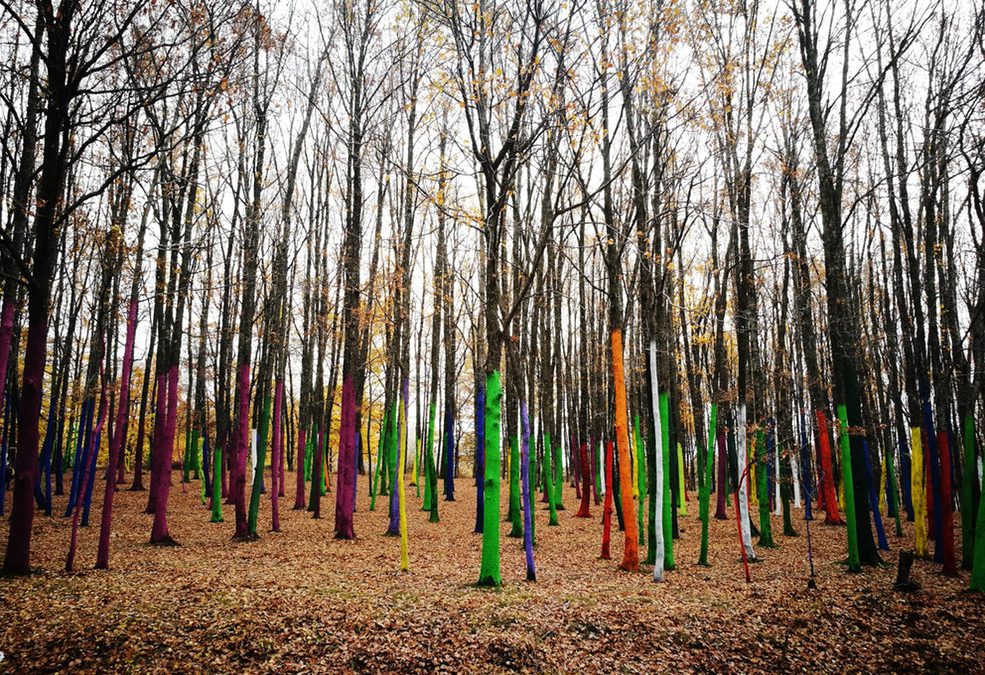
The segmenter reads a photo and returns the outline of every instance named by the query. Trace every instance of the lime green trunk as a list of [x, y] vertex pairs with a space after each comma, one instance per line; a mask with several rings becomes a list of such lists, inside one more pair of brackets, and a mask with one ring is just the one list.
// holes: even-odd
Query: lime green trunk
[[478, 586], [501, 587], [500, 569], [500, 543], [499, 520], [500, 490], [500, 445], [501, 403], [502, 395], [499, 370], [495, 370], [487, 374], [485, 388], [486, 393], [485, 408], [485, 453], [482, 556]]
[[661, 427], [661, 439], [663, 472], [662, 477], [663, 486], [662, 525], [665, 553], [664, 570], [671, 570], [675, 569], [672, 522], [672, 500], [670, 462], [670, 433], [669, 394], [665, 392], [659, 395], [660, 414], [662, 422]]
[[[699, 557], [699, 564], [707, 565], [710, 506], [710, 488], [712, 482], [717, 421], [717, 403], [712, 403], [710, 413], [707, 444], [707, 449], [704, 466], [700, 469], [703, 473], [704, 478], [699, 492], [699, 515], [702, 523], [701, 532], [701, 539]], [[720, 490], [725, 488], [722, 486], [718, 486]]]
[[840, 441], [843, 485], [843, 492], [847, 525], [848, 553], [848, 570], [854, 572], [861, 571], [857, 535], [857, 525], [855, 517], [854, 485], [852, 472], [850, 443], [848, 431], [847, 412], [845, 405], [838, 405], [837, 410], [841, 431]]

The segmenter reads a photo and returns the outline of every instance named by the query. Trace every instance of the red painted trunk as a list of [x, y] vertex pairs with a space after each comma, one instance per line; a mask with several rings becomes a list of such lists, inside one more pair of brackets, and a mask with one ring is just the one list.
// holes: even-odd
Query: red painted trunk
[[112, 519], [112, 509], [116, 483], [112, 475], [112, 468], [118, 465], [122, 473], [121, 452], [126, 435], [129, 406], [130, 382], [133, 361], [134, 341], [137, 319], [138, 302], [134, 297], [129, 304], [127, 319], [127, 329], [120, 384], [119, 404], [116, 413], [115, 433], [110, 443], [109, 464], [110, 471], [106, 482], [101, 519], [100, 537], [96, 565], [96, 569], [107, 569], [109, 558], [109, 542]]
[[278, 379], [275, 385], [275, 394], [273, 414], [272, 453], [272, 466], [271, 470], [272, 482], [271, 490], [272, 512], [272, 531], [280, 531], [279, 522], [279, 499], [283, 479], [281, 461], [281, 443], [282, 439], [281, 430], [281, 413], [283, 397], [283, 382]]
[[578, 454], [581, 477], [581, 502], [579, 510], [575, 515], [577, 517], [586, 518], [591, 517], [590, 508], [590, 502], [591, 490], [589, 482], [591, 473], [588, 467], [587, 454], [587, 443], [581, 443]]
[[955, 553], [953, 525], [953, 498], [951, 478], [951, 454], [948, 434], [944, 431], [938, 431], [938, 446], [940, 454], [941, 490], [942, 521], [943, 567], [943, 573], [947, 576], [957, 576]]
[[845, 525], [839, 511], [837, 497], [835, 491], [833, 469], [826, 416], [824, 411], [818, 410], [816, 414], [819, 446], [821, 451], [822, 471], [822, 487], [824, 494], [824, 506], [826, 515], [824, 523], [828, 525]]
[[32, 311], [28, 328], [20, 402], [20, 414], [16, 460], [16, 466], [8, 540], [3, 568], [7, 573], [24, 574], [29, 573], [30, 545], [35, 505], [33, 491], [38, 469], [39, 427], [47, 337], [46, 307], [39, 312]]
[[601, 558], [606, 560], [610, 559], [610, 544], [611, 522], [613, 507], [612, 482], [612, 472], [613, 452], [612, 441], [607, 441], [606, 445], [605, 460], [605, 490], [603, 514], [603, 533]]

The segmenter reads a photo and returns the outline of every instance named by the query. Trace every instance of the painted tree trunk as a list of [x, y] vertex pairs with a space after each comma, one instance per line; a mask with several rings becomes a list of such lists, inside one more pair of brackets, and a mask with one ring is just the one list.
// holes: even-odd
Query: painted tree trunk
[[957, 569], [954, 543], [953, 522], [953, 504], [951, 472], [951, 455], [949, 437], [948, 433], [942, 430], [938, 434], [938, 447], [940, 455], [942, 528], [940, 545], [942, 549], [943, 574], [947, 576], [957, 576]]
[[619, 475], [621, 504], [624, 518], [624, 553], [621, 568], [628, 571], [637, 571], [639, 567], [637, 527], [632, 493], [633, 487], [630, 456], [632, 452], [629, 441], [628, 424], [622, 338], [622, 330], [616, 327], [610, 334], [615, 400], [614, 412], [619, 458]]
[[487, 373], [485, 391], [486, 400], [485, 411], [485, 428], [484, 519], [481, 566], [478, 586], [501, 587], [499, 544], [500, 463], [500, 433], [502, 392], [500, 386], [500, 374], [497, 369]]
[[824, 525], [844, 525], [845, 521], [838, 510], [838, 501], [835, 491], [833, 470], [827, 420], [824, 411], [818, 410], [816, 412], [818, 439], [821, 457], [821, 471], [822, 491], [825, 513]]
[[601, 553], [601, 559], [606, 560], [611, 558], [610, 548], [611, 530], [611, 522], [613, 510], [613, 489], [612, 485], [613, 475], [613, 453], [612, 442], [610, 439], [606, 444], [605, 450], [603, 494], [603, 531]]
[[133, 361], [134, 343], [137, 320], [138, 303], [136, 298], [131, 298], [128, 308], [126, 335], [120, 381], [120, 390], [116, 422], [110, 444], [108, 471], [104, 495], [99, 542], [96, 565], [96, 569], [107, 569], [109, 564], [109, 553], [110, 533], [112, 522], [112, 512], [116, 481], [113, 469], [119, 464], [127, 428], [126, 421], [129, 415], [129, 403], [130, 383]]
[[848, 547], [848, 571], [853, 572], [861, 571], [858, 543], [857, 526], [855, 508], [853, 470], [851, 462], [849, 431], [847, 419], [847, 410], [844, 404], [838, 404], [838, 417], [840, 424], [840, 436], [843, 488], [846, 512]]
[[510, 512], [507, 517], [511, 524], [511, 529], [509, 534], [510, 538], [518, 538], [523, 536], [521, 493], [521, 462], [518, 437], [514, 433], [510, 440], [509, 486], [510, 490]]
[[296, 488], [293, 510], [305, 510], [306, 506], [305, 491], [305, 470], [309, 458], [306, 456], [306, 441], [307, 429], [299, 418], [299, 425], [297, 437], [295, 489]]
[[[174, 542], [168, 530], [167, 509], [170, 487], [172, 456], [177, 419], [178, 364], [172, 364], [166, 374], [167, 384], [165, 389], [167, 397], [167, 408], [160, 443], [155, 443], [155, 462], [158, 468], [157, 481], [157, 488], [154, 500], [154, 517], [150, 541], [154, 544], [173, 544]], [[155, 441], [159, 435], [158, 430], [161, 420], [155, 420]]]
[[963, 420], [963, 441], [964, 459], [962, 479], [961, 504], [962, 544], [962, 568], [968, 570], [972, 569], [975, 547], [975, 516], [977, 512], [977, 507], [981, 497], [977, 479], [977, 456], [975, 450], [975, 438], [974, 417], [969, 414]]
[[664, 570], [673, 571], [675, 567], [673, 536], [673, 496], [671, 486], [672, 473], [670, 459], [671, 455], [670, 446], [670, 432], [671, 418], [669, 410], [669, 395], [666, 391], [659, 395], [659, 402], [661, 418], [661, 438], [663, 469], [663, 518], [662, 522], [664, 539]]
[[558, 526], [557, 499], [555, 494], [556, 490], [556, 484], [553, 478], [553, 465], [556, 457], [553, 451], [550, 434], [545, 433], [544, 438], [544, 464], [543, 471], [545, 490], [548, 502], [549, 518], [548, 526]]
[[770, 499], [768, 483], [768, 477], [770, 473], [768, 463], [768, 451], [763, 430], [759, 429], [755, 435], [753, 454], [756, 464], [758, 505], [759, 509], [759, 523], [760, 537], [757, 545], [771, 549], [775, 545], [772, 536], [770, 513]]
[[[529, 422], [525, 401], [521, 400], [519, 404], [521, 421], [521, 447], [520, 452], [521, 474], [521, 484], [525, 557], [526, 567], [526, 580], [531, 581], [536, 581], [536, 570], [533, 552], [533, 505], [530, 487], [529, 444], [530, 435]], [[583, 491], [583, 503], [585, 493]]]
[[[399, 507], [400, 562], [400, 570], [404, 573], [409, 573], [409, 559], [405, 487], [404, 470], [406, 461], [407, 433], [407, 410], [409, 390], [409, 381], [405, 378], [403, 382], [400, 412], [400, 423], [399, 456], [397, 467], [397, 488]], [[339, 493], [344, 491], [340, 484]]]
[[[717, 425], [717, 403], [713, 402], [710, 407], [707, 446], [707, 452], [705, 456], [705, 466], [699, 468], [704, 474], [704, 482], [699, 493], [699, 515], [702, 523], [701, 534], [701, 539], [698, 564], [703, 565], [708, 565], [708, 539], [710, 512], [710, 492], [712, 480], [714, 451]], [[723, 490], [720, 485], [719, 490]]]
[[666, 548], [664, 542], [665, 530], [664, 525], [665, 477], [664, 438], [662, 409], [657, 374], [656, 341], [650, 340], [648, 357], [651, 411], [653, 447], [652, 460], [653, 488], [650, 493], [651, 534], [650, 540], [653, 544], [653, 568], [652, 579], [656, 582], [662, 581], [664, 576]]
[[882, 519], [879, 507], [879, 501], [876, 490], [876, 483], [867, 441], [863, 438], [863, 456], [868, 492], [869, 506], [872, 512], [877, 534], [878, 545], [880, 550], [888, 551], [889, 547], [886, 538]]
[[584, 518], [591, 518], [590, 507], [591, 494], [590, 481], [592, 473], [590, 464], [588, 460], [588, 444], [583, 442], [579, 447], [579, 463], [581, 467], [581, 479], [582, 483], [581, 492], [581, 501], [579, 510], [576, 512], [575, 517]]
[[282, 379], [277, 378], [275, 382], [275, 390], [273, 414], [272, 451], [272, 468], [271, 473], [272, 477], [271, 496], [271, 529], [275, 532], [280, 532], [279, 509], [279, 504], [283, 482], [282, 466], [282, 411], [284, 392], [284, 384]]
[[476, 483], [476, 500], [474, 533], [483, 533], [485, 524], [484, 512], [485, 440], [485, 392], [481, 385], [476, 393], [476, 455], [475, 459]]
[[[343, 383], [339, 447], [339, 454], [335, 517], [335, 537], [339, 539], [355, 539], [353, 515], [353, 507], [355, 495], [356, 445], [357, 440], [355, 386], [352, 376], [347, 376]], [[400, 476], [403, 473], [401, 465]]]
[[915, 555], [926, 558], [930, 553], [927, 529], [926, 504], [923, 458], [922, 436], [920, 427], [912, 427], [911, 432], [911, 491], [914, 514], [914, 537]]
[[737, 455], [744, 470], [740, 472], [738, 483], [737, 506], [739, 513], [741, 543], [747, 560], [756, 560], [756, 555], [752, 545], [752, 537], [749, 519], [748, 479], [747, 452], [746, 446], [747, 442], [747, 431], [746, 408], [745, 403], [740, 403], [738, 407], [736, 423]]
[[716, 506], [715, 519], [723, 520], [727, 519], [726, 506], [726, 501], [728, 490], [727, 467], [728, 463], [725, 432], [718, 434], [717, 443], [717, 470], [716, 493]]
[[[90, 447], [83, 471], [83, 484], [87, 483], [96, 470], [96, 462], [98, 455], [98, 447], [100, 434], [107, 418], [108, 410], [106, 389], [104, 384], [102, 388], [100, 406], [99, 420], [90, 434], [88, 443]], [[69, 551], [67, 555], [65, 569], [67, 573], [72, 573], [74, 569], [74, 561], [77, 544], [77, 539], [81, 508], [81, 499], [76, 504], [74, 509]]]
[[235, 538], [242, 539], [247, 538], [247, 514], [245, 498], [246, 480], [246, 464], [248, 456], [249, 439], [250, 365], [247, 361], [240, 364], [239, 370], [237, 399], [238, 407], [236, 415], [237, 425], [234, 431], [235, 441], [233, 456], [234, 462], [231, 488], [235, 511]]
[[[256, 463], [254, 471], [248, 515], [247, 530], [248, 536], [252, 538], [257, 537], [258, 517], [259, 508], [263, 487], [267, 450], [267, 437], [269, 430], [271, 407], [271, 398], [268, 390], [263, 393], [263, 403], [259, 430], [255, 433]], [[270, 380], [263, 376], [264, 387], [265, 391]]]

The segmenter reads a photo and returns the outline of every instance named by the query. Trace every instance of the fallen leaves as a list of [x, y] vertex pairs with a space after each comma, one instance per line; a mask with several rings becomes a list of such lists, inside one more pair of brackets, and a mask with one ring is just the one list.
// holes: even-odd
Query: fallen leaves
[[[349, 671], [451, 672], [626, 672], [918, 670], [978, 670], [985, 647], [985, 618], [980, 597], [962, 591], [967, 580], [944, 578], [935, 564], [917, 560], [913, 570], [923, 589], [913, 594], [893, 593], [895, 550], [913, 539], [892, 540], [887, 566], [849, 575], [837, 562], [845, 556], [844, 528], [812, 527], [819, 589], [807, 590], [806, 538], [778, 537], [779, 549], [757, 549], [763, 561], [752, 568], [753, 584], [744, 581], [733, 521], [711, 521], [709, 567], [697, 566], [699, 522], [694, 514], [681, 519], [682, 538], [675, 543], [676, 568], [659, 584], [651, 583], [647, 566], [633, 574], [619, 571], [615, 562], [598, 560], [601, 532], [599, 518], [576, 519], [573, 509], [559, 513], [561, 527], [547, 527], [547, 512], [537, 505], [537, 583], [526, 583], [522, 541], [505, 537], [510, 525], [502, 524], [502, 590], [476, 589], [482, 541], [473, 531], [475, 506], [470, 479], [458, 481], [459, 501], [440, 503], [441, 523], [430, 524], [411, 488], [408, 509], [411, 575], [399, 575], [399, 539], [386, 536], [386, 498], [370, 513], [365, 494], [358, 495], [355, 541], [334, 540], [331, 516], [319, 520], [281, 506], [281, 533], [269, 533], [269, 495], [263, 500], [259, 542], [232, 542], [232, 523], [212, 524], [195, 490], [171, 492], [170, 529], [182, 546], [164, 549], [147, 545], [152, 517], [142, 513], [146, 494], [118, 493], [110, 571], [93, 571], [98, 529], [81, 530], [76, 576], [62, 573], [69, 523], [61, 518], [37, 517], [32, 562], [40, 571], [28, 577], [0, 579], [0, 650], [7, 656], [0, 669], [46, 671], [185, 672], [189, 671], [298, 673]], [[614, 558], [619, 558], [621, 538], [613, 536]]]

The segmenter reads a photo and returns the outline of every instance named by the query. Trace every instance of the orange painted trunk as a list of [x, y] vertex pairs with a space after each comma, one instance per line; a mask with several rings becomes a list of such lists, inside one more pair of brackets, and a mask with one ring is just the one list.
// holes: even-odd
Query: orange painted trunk
[[628, 418], [622, 344], [622, 334], [620, 329], [616, 329], [611, 332], [611, 345], [615, 398], [615, 423], [619, 457], [619, 470], [620, 494], [623, 516], [625, 539], [623, 560], [620, 567], [628, 571], [638, 571], [639, 565], [637, 522], [632, 492], [633, 483], [631, 474], [630, 445], [628, 429]]

